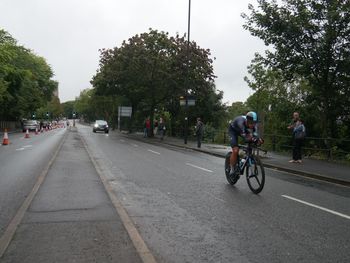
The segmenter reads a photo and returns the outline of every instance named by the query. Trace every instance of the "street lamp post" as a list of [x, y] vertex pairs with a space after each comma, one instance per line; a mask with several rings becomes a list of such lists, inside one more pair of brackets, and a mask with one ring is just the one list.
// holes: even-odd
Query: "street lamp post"
[[185, 115], [186, 113], [185, 122], [185, 127], [184, 140], [184, 144], [187, 144], [188, 126], [188, 87], [189, 69], [189, 56], [190, 32], [190, 24], [191, 6], [191, 0], [189, 0], [188, 19], [188, 31], [187, 38], [188, 36], [187, 43], [187, 76], [185, 82], [186, 83], [185, 88], [186, 88], [185, 93], [186, 94], [185, 97], [186, 102], [185, 103]]

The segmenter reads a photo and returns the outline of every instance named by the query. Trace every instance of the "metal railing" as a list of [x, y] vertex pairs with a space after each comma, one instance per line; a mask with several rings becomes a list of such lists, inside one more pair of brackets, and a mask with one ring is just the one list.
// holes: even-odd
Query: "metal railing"
[[[350, 161], [350, 139], [325, 138], [313, 137], [305, 137], [302, 149], [303, 155], [320, 159], [333, 160], [341, 160]], [[293, 147], [292, 142], [292, 136], [265, 133], [264, 138], [265, 142], [263, 147], [271, 151], [283, 153], [291, 152]], [[227, 130], [221, 130], [209, 129], [204, 131], [203, 142], [219, 144], [224, 145], [228, 145], [230, 140]], [[167, 129], [166, 135], [180, 138], [184, 138], [184, 129]], [[134, 126], [130, 131], [137, 132], [143, 132], [144, 128], [141, 126]], [[196, 140], [194, 132], [190, 131], [188, 133], [188, 140]]]

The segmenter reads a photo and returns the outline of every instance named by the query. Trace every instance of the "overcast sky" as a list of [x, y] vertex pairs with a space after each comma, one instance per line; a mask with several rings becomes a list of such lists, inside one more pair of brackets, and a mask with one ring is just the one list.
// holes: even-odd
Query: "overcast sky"
[[[189, 0], [0, 0], [0, 27], [8, 32], [22, 45], [32, 50], [36, 54], [45, 58], [52, 68], [55, 74], [54, 79], [59, 82], [59, 95], [61, 102], [75, 99], [83, 89], [91, 88], [90, 81], [98, 68], [99, 56], [98, 49], [120, 46], [123, 40], [140, 33], [147, 32], [149, 28], [167, 32], [171, 35], [187, 33], [188, 13]], [[239, 14], [246, 12], [249, 3], [256, 5], [256, 0], [191, 0], [191, 27], [190, 38], [203, 48], [209, 48], [214, 59], [214, 72], [217, 77], [216, 82], [217, 89], [225, 92], [223, 102], [245, 101], [252, 92], [243, 79], [247, 74], [247, 67], [254, 56], [255, 51], [262, 53], [265, 47], [261, 40], [251, 36], [249, 32], [242, 28], [244, 21]]]

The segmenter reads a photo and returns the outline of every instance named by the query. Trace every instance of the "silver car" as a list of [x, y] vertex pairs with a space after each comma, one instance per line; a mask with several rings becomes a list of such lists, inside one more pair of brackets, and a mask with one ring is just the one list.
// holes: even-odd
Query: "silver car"
[[93, 126], [93, 132], [101, 131], [105, 131], [103, 132], [107, 133], [109, 132], [109, 127], [107, 122], [103, 120], [96, 120]]
[[26, 132], [26, 130], [31, 131], [35, 131], [37, 129], [38, 131], [40, 126], [38, 122], [39, 121], [33, 120], [26, 120], [24, 121], [23, 122], [23, 129], [22, 127], [23, 132]]

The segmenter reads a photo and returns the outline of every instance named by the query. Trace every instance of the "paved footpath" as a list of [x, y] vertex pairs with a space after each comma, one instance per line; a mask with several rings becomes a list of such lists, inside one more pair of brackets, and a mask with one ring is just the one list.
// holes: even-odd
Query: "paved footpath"
[[95, 168], [92, 163], [81, 139], [77, 132], [73, 130], [68, 132], [60, 150], [47, 175], [27, 210], [16, 231], [0, 262], [23, 263], [46, 263], [63, 262], [67, 263], [110, 262], [142, 262], [140, 257], [119, 215], [113, 205]]
[[[293, 163], [289, 163], [290, 157], [269, 151], [267, 154], [261, 154], [265, 166], [268, 167], [298, 175], [312, 178], [348, 186], [350, 187], [350, 166], [342, 164], [338, 164], [321, 160], [309, 159], [311, 158], [304, 159], [302, 164]], [[196, 142], [189, 139], [185, 145], [184, 140], [180, 138], [166, 137], [162, 142], [158, 137], [150, 138], [143, 138], [142, 133], [134, 133], [132, 134], [126, 134], [125, 136], [133, 137], [133, 138], [147, 142], [154, 143], [161, 143], [193, 150], [214, 155], [219, 157], [223, 157], [232, 149], [228, 146], [214, 144], [202, 143], [201, 148], [197, 148]]]

